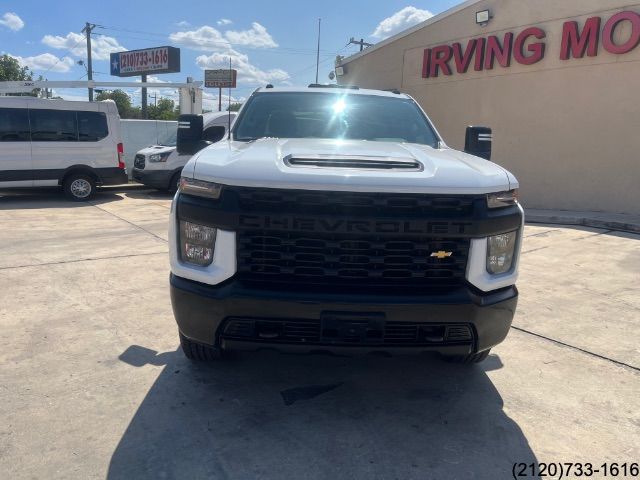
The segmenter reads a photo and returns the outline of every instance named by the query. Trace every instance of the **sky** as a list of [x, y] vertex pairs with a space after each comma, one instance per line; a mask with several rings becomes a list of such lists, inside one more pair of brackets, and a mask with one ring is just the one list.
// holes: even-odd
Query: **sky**
[[[243, 101], [256, 87], [271, 83], [275, 85], [304, 85], [315, 81], [318, 17], [321, 24], [319, 83], [327, 82], [337, 54], [347, 56], [360, 50], [357, 45], [346, 45], [351, 37], [371, 43], [376, 43], [454, 6], [462, 0], [398, 1], [394, 0], [345, 1], [325, 0], [319, 2], [272, 0], [237, 0], [228, 2], [191, 0], [174, 4], [148, 0], [70, 1], [60, 0], [54, 3], [29, 0], [0, 2], [0, 53], [12, 55], [34, 72], [50, 80], [86, 80], [86, 68], [77, 62], [86, 59], [86, 40], [81, 31], [87, 21], [97, 25], [92, 34], [92, 49], [94, 80], [119, 81], [118, 77], [110, 76], [109, 53], [113, 52], [168, 45], [181, 48], [181, 73], [151, 75], [148, 81], [167, 82], [184, 82], [187, 76], [203, 81], [203, 69], [228, 67], [229, 55], [238, 73], [238, 87], [231, 92], [231, 101]], [[54, 93], [70, 100], [87, 100], [86, 90], [78, 89], [58, 89]], [[204, 108], [209, 109], [217, 108], [217, 89], [204, 89]], [[176, 99], [176, 92], [169, 89], [150, 90], [149, 94]], [[128, 89], [135, 103], [140, 103], [140, 89]], [[131, 77], [123, 80], [132, 81], [140, 77]]]

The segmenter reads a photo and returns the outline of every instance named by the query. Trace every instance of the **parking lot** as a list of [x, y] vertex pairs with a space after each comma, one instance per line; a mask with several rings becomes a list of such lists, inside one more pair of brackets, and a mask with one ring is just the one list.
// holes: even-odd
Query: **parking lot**
[[102, 191], [88, 204], [69, 203], [56, 193], [40, 192], [0, 197], [0, 289], [3, 301], [0, 311], [0, 470], [2, 478], [233, 478], [494, 479], [511, 478], [514, 462], [640, 462], [640, 236], [628, 233], [540, 224], [526, 226], [519, 284], [520, 298], [513, 330], [486, 362], [471, 367], [444, 363], [435, 357], [364, 357], [296, 356], [265, 352], [236, 355], [231, 361], [211, 365], [190, 363], [180, 352], [168, 291], [167, 221], [172, 198], [158, 191], [135, 189]]

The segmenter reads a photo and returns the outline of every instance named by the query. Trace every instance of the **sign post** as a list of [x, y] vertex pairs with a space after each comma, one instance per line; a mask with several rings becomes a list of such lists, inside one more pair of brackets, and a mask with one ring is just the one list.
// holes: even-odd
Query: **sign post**
[[218, 88], [219, 91], [218, 100], [219, 111], [221, 111], [222, 103], [221, 105], [222, 88], [236, 88], [237, 74], [237, 70], [233, 69], [218, 69], [214, 70], [205, 70], [205, 88]]
[[[148, 74], [175, 73], [180, 72], [180, 49], [168, 46], [161, 46], [152, 48], [129, 51], [110, 53], [111, 75], [120, 77], [141, 76], [141, 82], [146, 83]], [[147, 119], [147, 88], [142, 86], [142, 97], [141, 102], [143, 118]]]

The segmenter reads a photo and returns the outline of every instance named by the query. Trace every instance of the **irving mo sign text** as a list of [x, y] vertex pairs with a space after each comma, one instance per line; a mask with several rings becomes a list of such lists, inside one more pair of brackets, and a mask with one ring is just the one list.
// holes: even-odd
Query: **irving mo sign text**
[[[447, 44], [425, 49], [423, 59], [422, 78], [438, 77], [440, 73], [444, 75], [465, 74], [472, 65], [475, 71], [490, 70], [497, 64], [505, 68], [510, 66], [512, 59], [522, 65], [532, 65], [542, 60], [545, 56], [546, 44], [544, 40], [546, 36], [545, 32], [537, 27], [529, 27], [515, 35], [511, 32], [505, 33], [502, 39], [494, 35], [469, 40], [465, 47], [460, 43]], [[630, 52], [640, 43], [640, 14], [630, 11], [624, 11], [614, 15], [603, 24], [601, 16], [588, 18], [581, 29], [576, 21], [564, 22], [559, 57], [563, 60], [597, 55], [600, 45], [608, 52], [614, 54], [622, 54]], [[629, 34], [616, 40], [616, 30], [624, 23], [630, 24]]]

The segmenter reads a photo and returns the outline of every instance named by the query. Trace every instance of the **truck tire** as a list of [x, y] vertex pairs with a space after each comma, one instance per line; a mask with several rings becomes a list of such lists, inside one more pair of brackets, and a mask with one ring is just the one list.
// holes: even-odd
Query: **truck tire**
[[485, 360], [488, 356], [490, 352], [490, 349], [484, 351], [472, 354], [464, 355], [444, 355], [444, 359], [449, 362], [453, 363], [464, 364], [470, 364], [479, 363]]
[[169, 185], [168, 191], [173, 194], [174, 193], [178, 190], [180, 178], [181, 178], [181, 170], [180, 172], [176, 172], [171, 178]]
[[182, 333], [179, 333], [181, 347], [186, 357], [191, 360], [196, 361], [212, 361], [221, 358], [221, 353], [220, 349], [194, 342], [185, 337]]
[[72, 173], [65, 178], [63, 184], [63, 189], [67, 198], [74, 201], [88, 201], [93, 195], [96, 188], [95, 180], [90, 175], [78, 173], [74, 174]]

